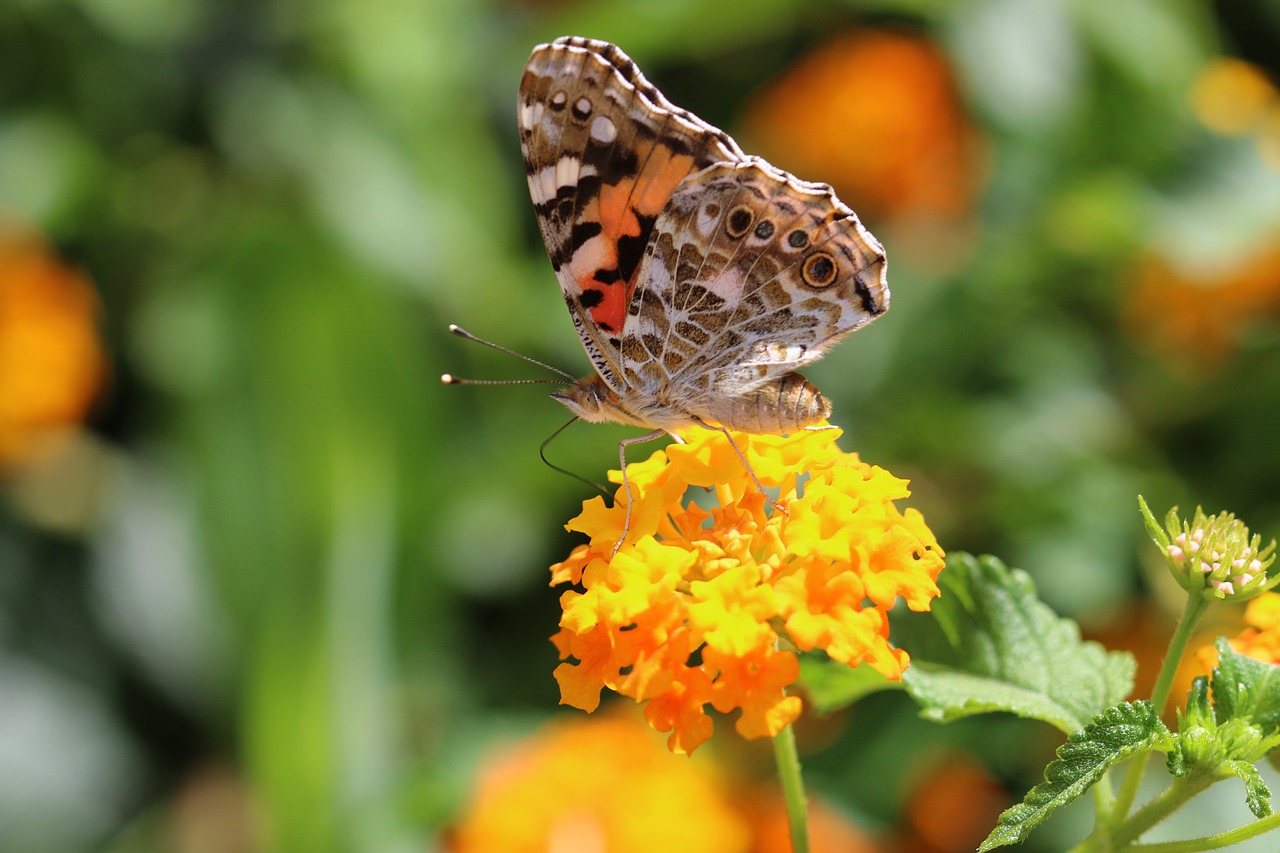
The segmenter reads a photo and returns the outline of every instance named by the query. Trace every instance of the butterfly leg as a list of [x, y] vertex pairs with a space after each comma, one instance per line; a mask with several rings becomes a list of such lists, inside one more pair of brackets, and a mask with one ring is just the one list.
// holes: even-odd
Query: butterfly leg
[[619, 458], [623, 489], [626, 495], [626, 506], [623, 530], [612, 551], [610, 559], [615, 556], [629, 533], [632, 510], [632, 495], [627, 474], [626, 450], [629, 445], [643, 443], [661, 438], [668, 434], [665, 430], [655, 430], [643, 435], [622, 440], [619, 444]]
[[[768, 493], [751, 466], [745, 455], [734, 440], [727, 427], [709, 424], [699, 419], [698, 424], [705, 428], [720, 432], [725, 436], [735, 453], [743, 464], [744, 468], [760, 492], [767, 497]], [[776, 501], [770, 500], [772, 507], [785, 515], [787, 511], [785, 505]]]

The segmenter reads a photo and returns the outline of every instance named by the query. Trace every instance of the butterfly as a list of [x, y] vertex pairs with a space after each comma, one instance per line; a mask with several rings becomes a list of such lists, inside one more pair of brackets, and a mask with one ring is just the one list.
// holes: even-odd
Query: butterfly
[[595, 372], [552, 395], [583, 421], [618, 422], [651, 430], [620, 445], [625, 486], [625, 447], [696, 425], [727, 431], [785, 434], [816, 424], [830, 416], [831, 402], [795, 370], [818, 359], [839, 340], [884, 313], [889, 305], [884, 249], [826, 184], [805, 182], [742, 150], [729, 135], [667, 100], [617, 45], [579, 37], [564, 37], [535, 48], [523, 72], [518, 95], [519, 135], [535, 214], [568, 311]]

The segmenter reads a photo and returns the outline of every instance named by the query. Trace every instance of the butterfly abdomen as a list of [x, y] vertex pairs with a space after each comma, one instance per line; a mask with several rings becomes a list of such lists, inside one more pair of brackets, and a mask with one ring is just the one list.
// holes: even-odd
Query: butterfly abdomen
[[722, 411], [707, 413], [708, 419], [734, 430], [758, 434], [778, 434], [791, 433], [824, 420], [831, 414], [831, 404], [813, 384], [797, 373], [788, 373], [746, 394], [726, 401]]

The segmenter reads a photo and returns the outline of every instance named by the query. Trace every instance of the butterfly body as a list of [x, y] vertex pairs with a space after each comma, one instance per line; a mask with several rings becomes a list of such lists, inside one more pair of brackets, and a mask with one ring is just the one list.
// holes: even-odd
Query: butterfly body
[[666, 100], [615, 45], [571, 36], [535, 48], [521, 80], [518, 117], [528, 180], [538, 221], [571, 318], [596, 371], [553, 396], [586, 421], [616, 421], [667, 433], [698, 424], [755, 433], [789, 433], [826, 419], [831, 403], [795, 370], [820, 358], [835, 343], [889, 308], [883, 249], [827, 185], [803, 181], [743, 152], [730, 136]]
[[632, 425], [671, 433], [696, 424], [723, 426], [738, 431], [761, 434], [786, 434], [824, 420], [831, 414], [830, 403], [814, 385], [796, 373], [789, 373], [771, 383], [740, 396], [702, 398], [644, 391], [618, 392], [611, 388], [596, 374], [585, 377], [565, 390], [551, 395], [579, 417], [589, 422], [611, 422]]

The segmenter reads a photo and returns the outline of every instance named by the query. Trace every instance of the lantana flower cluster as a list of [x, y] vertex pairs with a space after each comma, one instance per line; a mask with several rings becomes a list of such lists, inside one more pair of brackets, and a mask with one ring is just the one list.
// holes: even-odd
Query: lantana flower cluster
[[[1225, 555], [1220, 551], [1204, 547], [1206, 530], [1201, 526], [1190, 531], [1178, 533], [1166, 550], [1170, 558], [1181, 571], [1196, 570], [1209, 578], [1211, 586], [1225, 595], [1232, 595], [1237, 587], [1243, 588], [1263, 573], [1262, 561], [1253, 556], [1254, 550], [1247, 545], [1235, 554]], [[1225, 573], [1221, 571], [1225, 562], [1229, 567]], [[1227, 556], [1233, 557], [1228, 562]]]
[[[889, 611], [900, 597], [911, 610], [926, 611], [939, 592], [935, 582], [944, 557], [920, 512], [894, 503], [909, 496], [908, 482], [835, 447], [841, 430], [828, 427], [780, 437], [723, 433], [699, 427], [644, 461], [626, 466], [633, 508], [626, 522], [627, 491], [620, 488], [611, 507], [597, 496], [566, 527], [591, 537], [552, 569], [552, 584], [575, 585], [561, 596], [561, 630], [552, 638], [564, 662], [555, 671], [563, 703], [593, 712], [604, 687], [645, 704], [645, 716], [653, 728], [669, 733], [671, 751], [686, 754], [710, 737], [714, 726], [706, 706], [726, 714], [740, 709], [735, 729], [748, 739], [775, 735], [800, 715], [802, 699], [786, 692], [800, 674], [797, 653], [816, 650], [851, 667], [866, 664], [889, 679], [899, 679], [910, 658], [889, 644]], [[751, 473], [770, 493], [761, 493]]]
[[1163, 529], [1156, 523], [1144, 501], [1139, 502], [1153, 540], [1162, 550], [1176, 580], [1186, 591], [1217, 599], [1250, 600], [1280, 583], [1280, 575], [1269, 577], [1267, 571], [1275, 559], [1275, 540], [1262, 547], [1260, 535], [1250, 533], [1246, 525], [1227, 512], [1208, 517], [1199, 506], [1190, 520], [1183, 520], [1178, 516], [1176, 507], [1168, 512]]

